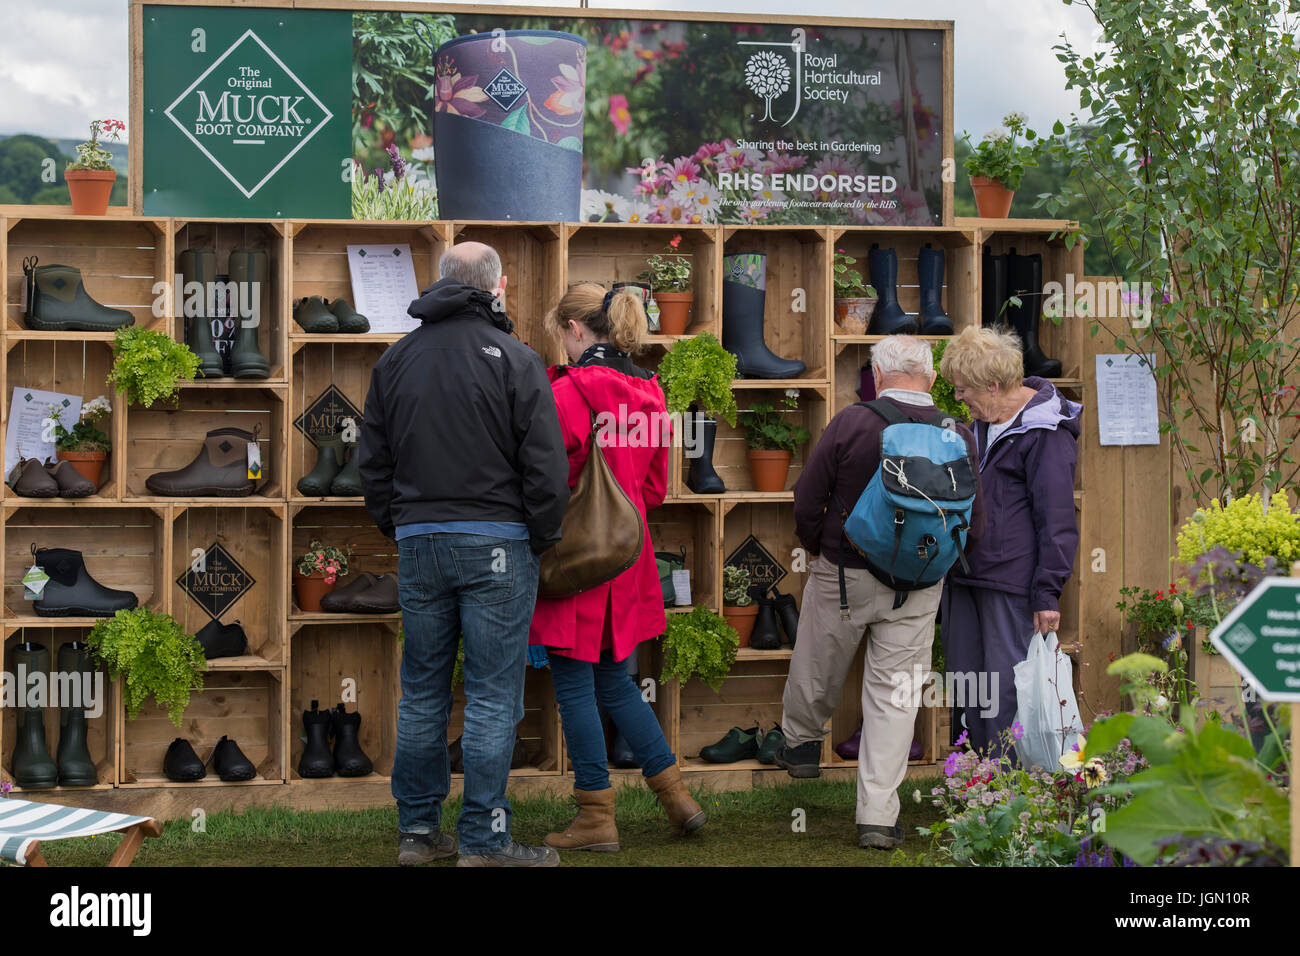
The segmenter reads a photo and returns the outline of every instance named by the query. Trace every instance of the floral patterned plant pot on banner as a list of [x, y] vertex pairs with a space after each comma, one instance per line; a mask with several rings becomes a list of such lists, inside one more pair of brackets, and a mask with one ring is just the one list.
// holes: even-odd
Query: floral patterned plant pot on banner
[[441, 219], [577, 222], [580, 218], [586, 73], [586, 45], [582, 37], [546, 30], [514, 30], [457, 37], [438, 48], [435, 59], [433, 134]]

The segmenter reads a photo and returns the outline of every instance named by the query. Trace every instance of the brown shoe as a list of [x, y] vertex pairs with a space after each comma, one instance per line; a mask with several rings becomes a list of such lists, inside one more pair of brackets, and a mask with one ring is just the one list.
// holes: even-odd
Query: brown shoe
[[374, 614], [397, 613], [400, 609], [396, 574], [385, 574], [375, 575], [368, 572], [360, 572], [352, 582], [325, 595], [321, 599], [321, 610], [332, 613], [349, 613]]
[[64, 460], [54, 462], [48, 459], [44, 463], [43, 468], [57, 483], [60, 498], [80, 498], [92, 495], [98, 490], [95, 484], [75, 469], [71, 462]]
[[679, 766], [674, 764], [665, 770], [651, 777], [646, 778], [647, 783], [654, 792], [666, 811], [670, 824], [679, 835], [688, 835], [703, 826], [707, 821], [707, 816], [698, 803], [692, 798], [683, 782]]
[[190, 464], [179, 470], [153, 474], [146, 479], [146, 488], [155, 495], [195, 497], [206, 496], [233, 497], [253, 495], [256, 481], [247, 477], [247, 445], [257, 440], [254, 433], [239, 428], [227, 427], [208, 432], [196, 458]]
[[35, 498], [50, 498], [57, 497], [59, 493], [59, 483], [48, 473], [39, 460], [30, 458], [20, 458], [20, 462], [10, 474], [9, 483], [12, 490], [19, 496]]
[[589, 791], [575, 789], [574, 794], [578, 807], [578, 815], [562, 832], [548, 834], [544, 840], [545, 845], [562, 850], [585, 850], [595, 852], [615, 852], [619, 850], [618, 835], [615, 823], [615, 792], [612, 787], [603, 790]]

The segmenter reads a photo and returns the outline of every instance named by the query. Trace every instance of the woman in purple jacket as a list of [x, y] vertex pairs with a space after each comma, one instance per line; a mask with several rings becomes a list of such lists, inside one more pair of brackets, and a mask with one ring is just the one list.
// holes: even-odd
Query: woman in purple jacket
[[1056, 631], [1060, 621], [1058, 599], [1072, 571], [1079, 536], [1073, 495], [1081, 405], [1064, 398], [1047, 378], [1023, 377], [1021, 341], [1015, 334], [987, 328], [967, 328], [945, 348], [940, 373], [953, 385], [955, 397], [968, 405], [975, 419], [981, 485], [986, 511], [986, 533], [967, 550], [968, 572], [958, 564], [949, 574], [941, 602], [941, 636], [948, 673], [956, 675], [958, 693], [975, 691], [975, 699], [958, 700], [971, 744], [980, 750], [998, 742], [999, 734], [1013, 725], [1017, 709], [1013, 666], [1026, 658], [1032, 634]]

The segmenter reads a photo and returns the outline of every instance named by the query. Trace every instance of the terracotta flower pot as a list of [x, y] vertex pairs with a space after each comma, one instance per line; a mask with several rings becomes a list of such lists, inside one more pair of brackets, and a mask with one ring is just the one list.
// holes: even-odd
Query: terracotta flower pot
[[995, 180], [984, 177], [971, 176], [970, 181], [976, 202], [979, 218], [1008, 218], [1014, 193]]
[[69, 191], [73, 213], [79, 215], [105, 215], [114, 183], [117, 175], [115, 171], [111, 170], [70, 170], [65, 173], [65, 178]]
[[95, 488], [99, 489], [102, 472], [108, 453], [103, 451], [83, 452], [57, 450], [56, 455], [59, 460], [69, 461], [77, 472], [94, 484]]
[[660, 334], [669, 335], [680, 335], [685, 333], [693, 298], [693, 292], [661, 292], [654, 294], [653, 298], [659, 307]]
[[335, 587], [336, 582], [326, 583], [324, 574], [319, 572], [308, 575], [303, 575], [295, 567], [294, 574], [294, 590], [296, 602], [300, 610], [304, 612], [318, 612], [322, 610], [320, 602], [322, 597], [331, 592]]
[[857, 335], [862, 335], [866, 333], [871, 314], [875, 307], [878, 299], [865, 297], [835, 298], [835, 312], [836, 322], [844, 334]]
[[736, 630], [739, 640], [739, 646], [744, 648], [748, 646], [759, 608], [756, 602], [748, 606], [742, 607], [727, 605], [723, 605], [723, 617], [727, 624]]
[[764, 450], [750, 449], [747, 454], [754, 488], [756, 492], [779, 492], [784, 491], [792, 456], [791, 452], [783, 450]]

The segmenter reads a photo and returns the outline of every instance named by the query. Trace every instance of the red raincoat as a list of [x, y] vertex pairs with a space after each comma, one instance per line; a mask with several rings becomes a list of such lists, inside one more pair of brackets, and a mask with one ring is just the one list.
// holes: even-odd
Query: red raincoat
[[[605, 366], [548, 368], [569, 463], [569, 488], [573, 489], [590, 452], [592, 436], [590, 409], [595, 410], [603, 437], [601, 448], [616, 479], [646, 521], [646, 512], [663, 501], [666, 491], [671, 432], [658, 376], [642, 380]], [[530, 643], [578, 660], [597, 662], [604, 647], [610, 647], [616, 660], [626, 660], [640, 643], [665, 632], [666, 617], [653, 545], [647, 523], [641, 555], [630, 569], [608, 582], [569, 598], [537, 598], [530, 631]]]

